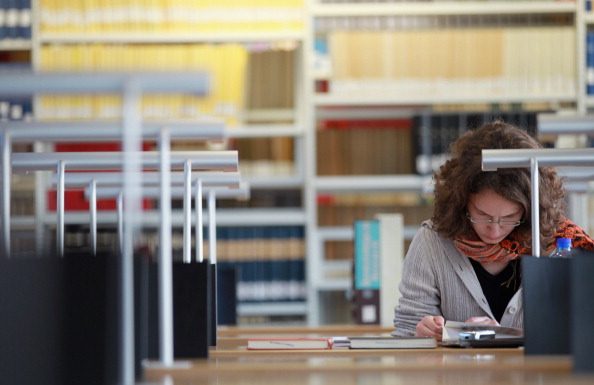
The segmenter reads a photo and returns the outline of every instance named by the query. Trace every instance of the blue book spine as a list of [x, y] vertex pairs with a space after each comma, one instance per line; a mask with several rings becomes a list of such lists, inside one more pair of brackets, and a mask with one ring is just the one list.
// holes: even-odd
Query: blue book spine
[[0, 41], [1, 41], [7, 37], [6, 25], [6, 21], [7, 5], [6, 0], [0, 0]]
[[19, 4], [18, 10], [19, 12], [18, 33], [20, 38], [27, 40], [31, 40], [31, 25], [32, 19], [31, 0], [18, 0]]
[[14, 39], [18, 38], [19, 32], [19, 10], [17, 6], [17, 0], [5, 0], [6, 4], [5, 23], [6, 38], [10, 39]]
[[594, 95], [594, 30], [589, 30], [586, 35], [586, 91], [588, 95]]
[[239, 302], [254, 302], [256, 297], [257, 273], [257, 262], [251, 261], [241, 261], [237, 262], [238, 272], [238, 276], [239, 280], [237, 286], [237, 298]]
[[380, 288], [379, 232], [379, 221], [375, 220], [359, 220], [354, 223], [355, 271], [355, 289], [362, 290], [372, 290]]

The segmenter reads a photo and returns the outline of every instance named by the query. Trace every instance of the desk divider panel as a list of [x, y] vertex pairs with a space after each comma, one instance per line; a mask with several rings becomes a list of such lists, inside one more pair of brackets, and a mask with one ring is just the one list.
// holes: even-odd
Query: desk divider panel
[[592, 297], [594, 290], [594, 281], [592, 278], [592, 272], [594, 272], [594, 254], [590, 253], [585, 253], [573, 257], [571, 269], [571, 321], [570, 325], [572, 333], [571, 339], [571, 343], [573, 354], [573, 370], [577, 373], [594, 373], [594, 359], [592, 359], [592, 353], [594, 345], [594, 334], [591, 327], [594, 316], [594, 301]]
[[571, 260], [559, 258], [541, 258], [530, 256], [523, 256], [521, 260], [522, 280], [523, 284], [525, 353], [529, 355], [556, 355], [571, 354], [571, 314], [572, 310], [570, 305], [571, 291]]

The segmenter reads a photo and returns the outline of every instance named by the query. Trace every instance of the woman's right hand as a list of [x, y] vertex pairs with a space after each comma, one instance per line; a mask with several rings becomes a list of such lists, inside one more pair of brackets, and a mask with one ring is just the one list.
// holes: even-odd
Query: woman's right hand
[[435, 337], [438, 341], [442, 341], [442, 333], [445, 322], [444, 318], [441, 316], [424, 316], [421, 320], [416, 326], [416, 332], [415, 336], [420, 337], [425, 337], [423, 336], [431, 337]]

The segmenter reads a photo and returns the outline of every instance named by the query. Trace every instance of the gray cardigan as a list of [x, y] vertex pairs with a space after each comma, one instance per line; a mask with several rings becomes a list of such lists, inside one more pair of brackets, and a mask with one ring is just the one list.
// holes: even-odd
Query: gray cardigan
[[[461, 254], [455, 247], [452, 240], [443, 238], [431, 229], [431, 222], [426, 221], [414, 237], [404, 260], [403, 275], [399, 288], [402, 296], [395, 310], [394, 324], [396, 329], [392, 334], [399, 336], [410, 336], [415, 334], [417, 324], [425, 315], [442, 315], [445, 320], [464, 321], [471, 317], [484, 316], [494, 318], [468, 257]], [[522, 288], [520, 287], [507, 306], [500, 322], [501, 326], [523, 328], [523, 313]]]

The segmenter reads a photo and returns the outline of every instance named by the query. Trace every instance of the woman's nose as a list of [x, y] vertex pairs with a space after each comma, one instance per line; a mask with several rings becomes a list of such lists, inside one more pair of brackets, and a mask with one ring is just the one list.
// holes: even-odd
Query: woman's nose
[[493, 223], [489, 223], [488, 228], [489, 234], [493, 236], [497, 236], [501, 234], [502, 230], [501, 226], [498, 221]]

